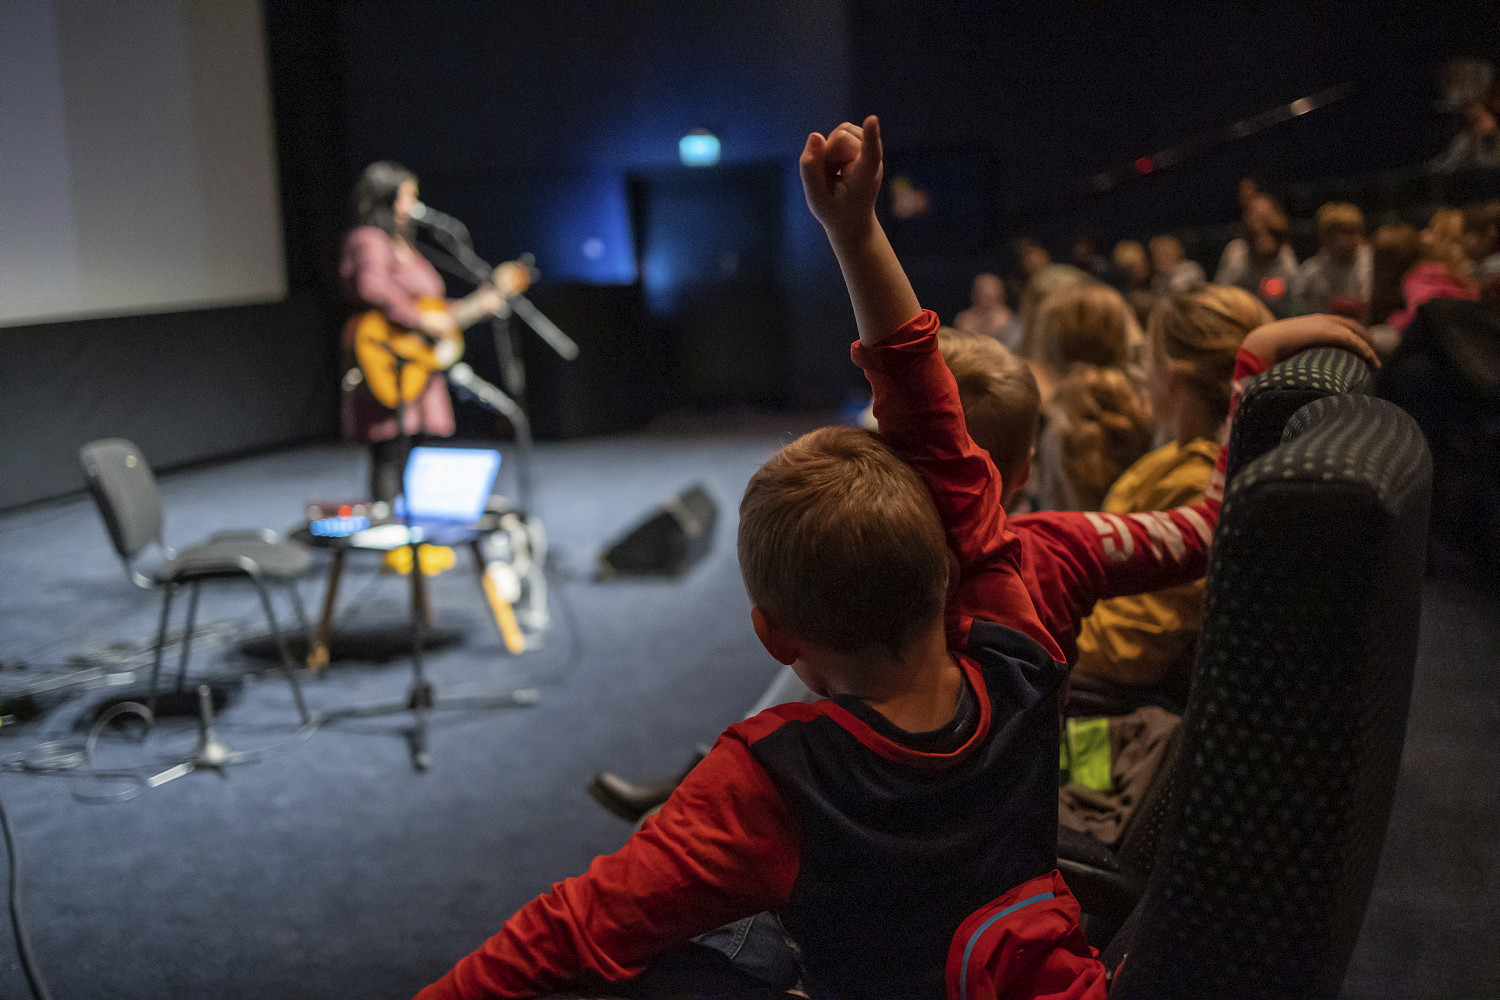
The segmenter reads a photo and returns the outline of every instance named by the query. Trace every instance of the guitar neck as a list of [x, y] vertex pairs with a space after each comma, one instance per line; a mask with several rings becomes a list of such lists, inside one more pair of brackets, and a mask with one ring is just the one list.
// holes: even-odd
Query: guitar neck
[[459, 329], [465, 329], [486, 316], [491, 312], [475, 300], [475, 296], [471, 295], [456, 302], [450, 309], [450, 316]]

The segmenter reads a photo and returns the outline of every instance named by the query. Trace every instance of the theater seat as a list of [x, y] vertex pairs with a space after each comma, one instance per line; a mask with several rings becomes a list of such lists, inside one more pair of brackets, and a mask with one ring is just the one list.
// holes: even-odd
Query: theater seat
[[1277, 446], [1292, 414], [1314, 400], [1336, 394], [1368, 394], [1374, 392], [1374, 376], [1368, 364], [1350, 351], [1329, 347], [1317, 348], [1299, 353], [1250, 380], [1244, 388], [1231, 430], [1227, 476], [1231, 481], [1240, 468]]
[[1143, 898], [1106, 952], [1107, 963], [1123, 961], [1111, 998], [1337, 997], [1360, 928], [1384, 838], [1401, 756], [1415, 659], [1431, 484], [1431, 459], [1417, 423], [1397, 406], [1370, 396], [1340, 395], [1315, 401], [1294, 413], [1279, 447], [1245, 465], [1229, 485], [1211, 558], [1204, 629], [1183, 727], [1179, 764], [1171, 776], [1162, 834]]
[[[1169, 780], [1178, 759], [1180, 734], [1174, 735], [1162, 757], [1157, 776], [1142, 797], [1113, 850], [1089, 836], [1063, 828], [1059, 838], [1059, 867], [1086, 914], [1086, 926], [1091, 942], [1101, 947], [1110, 940], [1138, 901], [1152, 870], [1167, 803]], [[1238, 470], [1278, 446], [1291, 415], [1312, 401], [1342, 394], [1366, 394], [1373, 391], [1374, 377], [1368, 365], [1354, 354], [1337, 348], [1319, 348], [1299, 353], [1249, 381], [1243, 390], [1229, 441], [1228, 477], [1232, 483]], [[1119, 699], [1112, 710], [1107, 698], [1070, 699], [1070, 714], [1125, 715], [1139, 706], [1135, 703]], [[1072, 711], [1076, 705], [1085, 705], [1084, 712]]]

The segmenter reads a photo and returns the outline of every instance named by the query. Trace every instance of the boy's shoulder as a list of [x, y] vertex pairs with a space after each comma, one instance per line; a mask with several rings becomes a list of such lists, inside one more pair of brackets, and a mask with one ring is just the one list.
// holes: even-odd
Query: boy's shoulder
[[962, 649], [954, 649], [978, 711], [978, 724], [968, 741], [950, 753], [929, 753], [891, 737], [891, 728], [873, 725], [857, 712], [831, 699], [777, 705], [728, 728], [723, 735], [750, 748], [752, 753], [769, 739], [794, 740], [806, 750], [844, 753], [856, 745], [886, 760], [906, 765], [943, 765], [968, 754], [975, 743], [985, 740], [995, 718], [1033, 706], [1055, 692], [1067, 668], [1052, 657], [1037, 640], [1009, 626], [982, 619], [966, 620], [956, 632], [967, 637]]

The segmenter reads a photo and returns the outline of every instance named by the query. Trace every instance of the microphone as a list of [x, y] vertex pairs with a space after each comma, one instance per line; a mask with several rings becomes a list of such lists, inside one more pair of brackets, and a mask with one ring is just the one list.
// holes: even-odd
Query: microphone
[[415, 201], [408, 213], [413, 221], [448, 232], [468, 244], [472, 242], [467, 228], [462, 222], [451, 216], [432, 208], [421, 201]]

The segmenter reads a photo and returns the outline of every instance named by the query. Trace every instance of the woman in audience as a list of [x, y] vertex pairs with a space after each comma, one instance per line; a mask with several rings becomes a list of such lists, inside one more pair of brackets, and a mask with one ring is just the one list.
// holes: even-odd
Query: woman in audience
[[1152, 237], [1148, 243], [1153, 273], [1153, 289], [1160, 297], [1195, 288], [1206, 282], [1206, 276], [1200, 264], [1186, 258], [1181, 242], [1174, 236], [1165, 234]]
[[[1148, 385], [1158, 434], [1166, 443], [1138, 460], [1114, 483], [1098, 509], [1113, 514], [1163, 510], [1196, 502], [1204, 495], [1220, 451], [1219, 433], [1228, 413], [1235, 354], [1247, 332], [1273, 319], [1266, 307], [1242, 289], [1211, 285], [1164, 299], [1151, 316], [1147, 329]], [[1079, 692], [1108, 692], [1124, 699], [1123, 711], [1162, 697], [1180, 710], [1202, 617], [1204, 585], [1202, 581], [1151, 594], [1101, 601], [1083, 624], [1073, 685]]]
[[1289, 294], [1299, 264], [1288, 240], [1288, 223], [1284, 212], [1270, 194], [1258, 193], [1250, 198], [1243, 219], [1244, 236], [1232, 240], [1223, 251], [1214, 281], [1218, 284], [1239, 287], [1254, 294], [1277, 315], [1289, 315], [1291, 305]]
[[1094, 510], [1113, 480], [1151, 445], [1150, 411], [1139, 390], [1144, 337], [1130, 307], [1115, 289], [1096, 283], [1051, 295], [1038, 312], [1029, 362], [1040, 386], [1044, 427], [1039, 436], [1032, 502], [1036, 509]]

